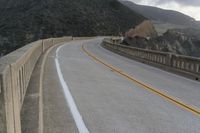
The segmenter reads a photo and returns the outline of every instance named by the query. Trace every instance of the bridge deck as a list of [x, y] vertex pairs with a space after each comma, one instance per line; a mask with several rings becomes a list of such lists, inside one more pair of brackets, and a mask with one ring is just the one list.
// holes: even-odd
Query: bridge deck
[[[181, 101], [187, 105], [200, 108], [200, 83], [178, 76], [126, 58], [106, 50], [100, 46], [102, 39], [97, 37], [97, 39], [82, 41], [73, 41], [62, 46], [57, 52], [57, 57], [62, 75], [68, 87], [68, 88], [86, 127], [91, 133], [112, 133], [116, 132], [123, 133], [128, 133], [132, 132], [141, 133], [167, 133], [171, 132], [176, 133], [189, 133], [199, 133], [200, 129], [200, 116], [183, 108], [176, 104], [171, 102], [160, 96], [147, 90], [142, 86], [134, 83], [94, 60], [81, 50], [82, 44], [84, 44], [85, 48], [97, 57], [114, 66], [122, 70], [136, 79], [141, 81], [145, 84], [157, 89]], [[69, 95], [66, 95], [60, 82], [57, 73], [57, 69], [55, 63], [56, 53], [55, 49], [49, 56], [47, 62], [44, 83], [44, 130], [46, 133], [73, 132], [78, 132], [75, 123], [78, 125], [82, 122], [78, 117], [74, 123], [73, 117], [69, 111], [72, 106], [66, 100]], [[82, 130], [83, 128], [78, 129]]]

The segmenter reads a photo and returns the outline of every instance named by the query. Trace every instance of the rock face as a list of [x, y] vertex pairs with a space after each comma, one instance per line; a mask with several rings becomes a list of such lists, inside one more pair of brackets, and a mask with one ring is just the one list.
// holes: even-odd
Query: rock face
[[156, 37], [157, 35], [157, 33], [152, 23], [150, 22], [152, 21], [146, 20], [144, 21], [140, 24], [134, 28], [130, 29], [127, 33], [126, 31], [125, 37], [132, 37], [130, 38], [139, 37], [145, 37], [143, 38]]
[[173, 29], [169, 30], [161, 36], [155, 37], [152, 38], [148, 40], [144, 40], [140, 38], [138, 39], [126, 38], [124, 41], [125, 44], [130, 46], [137, 47], [141, 48], [154, 50], [166, 52], [170, 52], [189, 56], [200, 57], [200, 30], [191, 28], [186, 28], [188, 29]]
[[128, 30], [132, 26], [142, 22], [146, 18], [133, 11], [120, 3], [116, 0], [1, 0], [0, 3], [0, 53], [7, 53], [28, 43], [39, 39], [44, 38], [64, 36], [85, 36], [108, 35], [119, 35], [120, 32], [124, 32]]
[[149, 43], [150, 44], [152, 49], [168, 52], [171, 52], [179, 54], [191, 56], [200, 57], [200, 30], [189, 28], [185, 29], [175, 29], [169, 30], [162, 36], [156, 38], [152, 38]]

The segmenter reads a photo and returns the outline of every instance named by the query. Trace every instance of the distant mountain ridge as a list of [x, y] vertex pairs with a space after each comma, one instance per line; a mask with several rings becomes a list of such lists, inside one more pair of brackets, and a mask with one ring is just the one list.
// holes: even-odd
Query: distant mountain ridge
[[133, 11], [116, 0], [1, 0], [0, 3], [0, 53], [7, 53], [28, 43], [39, 39], [44, 38], [64, 36], [86, 36], [109, 35], [118, 35], [122, 32], [126, 31], [132, 27], [142, 22], [146, 18], [139, 14]]
[[140, 5], [134, 3], [130, 1], [119, 0], [120, 2], [134, 11], [139, 13], [151, 20], [157, 21], [161, 21], [166, 23], [170, 23], [180, 25], [192, 26], [196, 25], [196, 23], [195, 19], [189, 16], [179, 12], [171, 10], [166, 10], [159, 8], [150, 6]]

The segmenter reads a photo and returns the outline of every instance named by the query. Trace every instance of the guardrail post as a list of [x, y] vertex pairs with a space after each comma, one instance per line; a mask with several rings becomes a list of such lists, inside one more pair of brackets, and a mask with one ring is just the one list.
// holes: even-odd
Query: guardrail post
[[12, 85], [13, 97], [13, 101], [14, 107], [13, 105], [14, 113], [14, 121], [15, 133], [21, 133], [21, 127], [20, 112], [20, 100], [19, 102], [20, 97], [19, 90], [16, 89], [20, 89], [18, 87], [17, 75], [16, 75], [18, 71], [16, 71], [14, 66], [12, 65], [10, 65], [11, 71], [11, 81]]
[[6, 116], [5, 105], [4, 94], [2, 89], [3, 89], [2, 75], [0, 75], [0, 133], [6, 133], [7, 132], [6, 127]]
[[0, 133], [15, 133], [14, 117], [13, 102], [13, 90], [11, 84], [11, 77], [10, 66], [5, 66], [5, 68], [2, 72], [1, 70], [0, 79], [0, 112]]
[[171, 67], [173, 62], [172, 63], [173, 54], [169, 53], [167, 55], [167, 60], [166, 58], [167, 62], [166, 61], [167, 65]]

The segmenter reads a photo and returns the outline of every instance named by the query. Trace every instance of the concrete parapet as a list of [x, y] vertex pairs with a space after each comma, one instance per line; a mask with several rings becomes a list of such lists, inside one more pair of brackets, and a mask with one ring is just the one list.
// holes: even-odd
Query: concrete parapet
[[71, 35], [70, 37], [63, 37], [57, 38], [53, 38], [53, 45], [56, 44], [58, 44], [62, 42], [66, 42], [72, 40], [72, 39]]
[[14, 123], [13, 100], [13, 92], [11, 84], [11, 75], [10, 66], [8, 65], [3, 65], [1, 64], [2, 67], [4, 67], [4, 69], [1, 69], [0, 80], [1, 83], [0, 84], [1, 85], [0, 90], [1, 88], [0, 97], [0, 132], [3, 133], [13, 133], [14, 131]]
[[189, 56], [176, 55], [172, 55], [171, 60], [171, 66], [175, 68], [180, 69], [184, 71], [189, 72], [191, 73], [200, 75], [200, 58], [188, 57]]
[[61, 41], [66, 42], [73, 40], [73, 37], [71, 36], [67, 36], [69, 37], [65, 37], [61, 38], [64, 40]]
[[53, 46], [53, 39], [51, 38], [49, 39], [47, 39], [43, 40], [43, 45], [42, 43], [43, 51], [44, 52], [48, 49]]
[[133, 59], [135, 59], [141, 62], [158, 67], [165, 70], [190, 78], [200, 81], [200, 58], [189, 57], [189, 56], [178, 55], [170, 53], [161, 52], [152, 50], [147, 50], [139, 48], [131, 47], [119, 44], [120, 43], [115, 43], [117, 42], [112, 40], [114, 39], [107, 39], [109, 38], [103, 40], [102, 46], [112, 51]]
[[73, 40], [84, 40], [93, 39], [95, 37], [73, 37]]
[[63, 37], [61, 38], [53, 38], [41, 40], [31, 43], [5, 56], [0, 59], [0, 133], [21, 133], [20, 113], [29, 82], [33, 71], [36, 64], [41, 55], [48, 49], [54, 45], [72, 40], [72, 37]]

